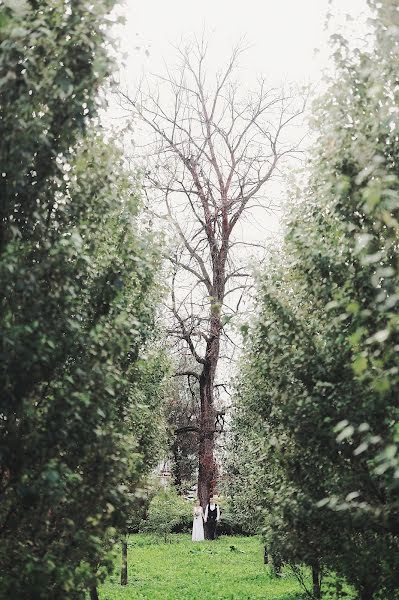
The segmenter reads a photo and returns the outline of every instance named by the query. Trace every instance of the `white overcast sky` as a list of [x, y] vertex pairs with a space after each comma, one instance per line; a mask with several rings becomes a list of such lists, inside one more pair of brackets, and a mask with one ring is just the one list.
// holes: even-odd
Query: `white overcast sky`
[[237, 41], [244, 36], [249, 49], [242, 61], [242, 76], [248, 78], [251, 73], [265, 75], [274, 82], [286, 81], [299, 82], [318, 82], [322, 70], [328, 63], [328, 34], [325, 30], [326, 16], [329, 10], [336, 15], [350, 14], [358, 22], [359, 16], [366, 8], [366, 0], [267, 0], [125, 0], [120, 9], [126, 18], [126, 24], [119, 32], [123, 50], [127, 55], [126, 65], [128, 78], [133, 79], [143, 72], [160, 72], [165, 62], [170, 68], [176, 59], [173, 47], [182, 39], [191, 38], [195, 35], [200, 36], [204, 29], [211, 41], [209, 50], [216, 63], [223, 65], [223, 60]]
[[[121, 77], [122, 88], [127, 86], [133, 94], [140, 79], [152, 73], [161, 74], [166, 66], [172, 70], [177, 61], [175, 47], [182, 41], [200, 37], [204, 33], [209, 42], [209, 55], [216, 68], [224, 66], [234, 44], [244, 37], [248, 49], [240, 60], [241, 67], [235, 77], [245, 86], [251, 87], [251, 82], [261, 75], [266, 77], [272, 86], [283, 83], [304, 84], [320, 84], [323, 70], [330, 65], [328, 41], [329, 36], [341, 24], [353, 30], [352, 41], [356, 46], [356, 32], [364, 32], [364, 26], [360, 17], [367, 9], [367, 0], [268, 0], [124, 0], [118, 10], [126, 19], [124, 26], [115, 28], [115, 36], [120, 40], [120, 50], [124, 55]], [[279, 230], [279, 215], [269, 215], [266, 223], [262, 217], [263, 231], [256, 224], [256, 217], [250, 237], [259, 239]], [[118, 121], [117, 110], [112, 108], [112, 102], [107, 116]], [[326, 25], [328, 11], [334, 14], [327, 32]], [[349, 14], [352, 20], [346, 19]], [[280, 190], [279, 195], [285, 192]]]

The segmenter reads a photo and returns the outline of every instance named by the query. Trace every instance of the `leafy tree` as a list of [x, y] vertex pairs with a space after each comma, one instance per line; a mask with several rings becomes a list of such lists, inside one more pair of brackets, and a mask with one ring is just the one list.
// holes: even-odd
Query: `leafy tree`
[[284, 246], [272, 258], [262, 284], [259, 317], [250, 335], [251, 353], [245, 370], [245, 391], [240, 402], [246, 428], [250, 428], [257, 443], [256, 455], [264, 472], [262, 502], [267, 511], [266, 536], [269, 546], [294, 565], [304, 561], [314, 568], [314, 596], [320, 596], [320, 566], [337, 572], [353, 585], [362, 600], [396, 598], [398, 590], [397, 418], [398, 369], [397, 364], [398, 328], [396, 309], [398, 298], [398, 189], [399, 161], [397, 129], [399, 96], [397, 81], [399, 15], [395, 1], [369, 2], [374, 12], [372, 36], [368, 38], [363, 50], [354, 49], [341, 36], [334, 36], [337, 71], [329, 82], [328, 90], [316, 106], [314, 124], [319, 135], [310, 165], [311, 175], [305, 191], [295, 190], [288, 206]]
[[229, 499], [229, 510], [232, 514], [235, 521], [239, 524], [243, 531], [253, 534], [261, 534], [264, 523], [263, 512], [263, 496], [264, 488], [261, 482], [264, 480], [264, 471], [259, 462], [259, 441], [256, 434], [254, 435], [251, 427], [248, 427], [248, 415], [238, 407], [238, 399], [232, 416], [231, 433], [228, 440], [227, 457], [225, 468], [226, 473], [223, 483], [223, 491]]
[[157, 299], [152, 279], [158, 260], [148, 236], [138, 235], [136, 221], [139, 203], [132, 176], [124, 170], [119, 150], [103, 140], [94, 119], [98, 103], [98, 89], [109, 69], [105, 33], [113, 1], [83, 2], [44, 1], [16, 2], [9, 0], [0, 7], [1, 167], [0, 188], [0, 325], [1, 335], [0, 358], [0, 598], [36, 599], [53, 597], [84, 598], [86, 588], [93, 588], [103, 571], [97, 572], [98, 565], [110, 566], [102, 539], [116, 527], [124, 528], [132, 494], [155, 449], [159, 393], [155, 393], [163, 373], [155, 357], [148, 360], [143, 351], [153, 328], [153, 314]]
[[200, 411], [198, 382], [196, 378], [189, 375], [185, 384], [183, 378], [174, 378], [169, 387], [163, 403], [163, 412], [166, 424], [167, 442], [167, 450], [172, 462], [172, 472], [175, 486], [181, 491], [186, 491], [194, 486], [198, 467], [198, 449], [199, 417]]

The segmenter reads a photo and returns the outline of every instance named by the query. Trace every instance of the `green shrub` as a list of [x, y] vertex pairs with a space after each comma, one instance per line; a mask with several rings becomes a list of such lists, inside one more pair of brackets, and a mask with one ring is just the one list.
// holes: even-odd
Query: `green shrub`
[[224, 501], [220, 506], [221, 515], [221, 519], [218, 525], [218, 535], [251, 535], [252, 533], [245, 525], [239, 514], [233, 510], [232, 506]]
[[146, 478], [135, 492], [131, 512], [127, 521], [127, 532], [130, 534], [135, 534], [139, 533], [143, 523], [146, 521], [150, 504], [152, 500], [163, 488], [162, 488], [158, 477], [152, 475]]
[[164, 537], [165, 543], [170, 533], [183, 524], [192, 522], [192, 505], [178, 495], [174, 488], [170, 488], [161, 491], [153, 497], [149, 505], [147, 519], [142, 522], [140, 529], [144, 532], [151, 532]]

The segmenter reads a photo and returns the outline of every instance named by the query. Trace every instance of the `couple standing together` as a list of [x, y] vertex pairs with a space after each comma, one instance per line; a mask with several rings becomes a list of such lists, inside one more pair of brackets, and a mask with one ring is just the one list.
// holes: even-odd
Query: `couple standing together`
[[192, 541], [204, 541], [204, 522], [207, 524], [209, 539], [214, 540], [216, 535], [216, 528], [217, 524], [220, 520], [220, 510], [218, 505], [214, 501], [213, 495], [210, 495], [209, 502], [206, 507], [204, 513], [199, 500], [196, 501], [193, 513], [194, 517], [193, 520]]

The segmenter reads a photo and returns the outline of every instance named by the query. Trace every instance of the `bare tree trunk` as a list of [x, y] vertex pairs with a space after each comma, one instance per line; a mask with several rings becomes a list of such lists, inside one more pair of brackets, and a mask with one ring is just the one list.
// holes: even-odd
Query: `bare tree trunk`
[[265, 544], [264, 549], [263, 556], [263, 560], [264, 564], [268, 564], [269, 558], [267, 547]]
[[127, 537], [125, 533], [124, 536], [121, 541], [122, 553], [121, 575], [120, 582], [122, 586], [124, 586], [128, 584], [128, 562], [127, 541]]
[[312, 590], [313, 596], [316, 600], [321, 598], [321, 593], [320, 572], [320, 566], [318, 562], [312, 565]]
[[[216, 307], [211, 306], [211, 311], [209, 333], [206, 350], [205, 361], [199, 380], [201, 408], [199, 439], [199, 462], [198, 485], [198, 495], [202, 506], [205, 507], [209, 501], [209, 496], [214, 490], [216, 475], [216, 469], [214, 453], [215, 437], [214, 381], [220, 353], [220, 337], [222, 328], [221, 325], [218, 307], [216, 303]], [[215, 277], [213, 289], [217, 290], [216, 301], [219, 297], [223, 298], [224, 292], [223, 288]], [[207, 524], [205, 524], [204, 532], [206, 540], [210, 538]], [[224, 274], [224, 265], [222, 262], [222, 271]]]
[[92, 587], [90, 591], [90, 600], [99, 600], [99, 597], [98, 592], [96, 587]]
[[[205, 508], [209, 501], [209, 496], [213, 491], [215, 467], [214, 448], [215, 426], [215, 413], [213, 403], [213, 383], [209, 367], [205, 366], [201, 375], [200, 382], [200, 391], [201, 407], [199, 439], [199, 459], [198, 482], [198, 495], [200, 500], [201, 506]], [[204, 531], [206, 539], [209, 539], [209, 535], [207, 523], [205, 523]]]

